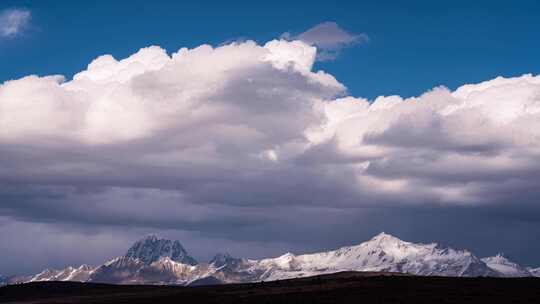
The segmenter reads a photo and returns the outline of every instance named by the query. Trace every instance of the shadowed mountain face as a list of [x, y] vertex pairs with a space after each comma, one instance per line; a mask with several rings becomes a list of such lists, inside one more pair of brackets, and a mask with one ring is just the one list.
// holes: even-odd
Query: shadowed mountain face
[[243, 262], [243, 260], [239, 258], [235, 258], [231, 256], [227, 253], [219, 253], [214, 256], [210, 262], [210, 264], [218, 268], [223, 267], [227, 267], [231, 268], [232, 267], [236, 267]]
[[146, 264], [150, 264], [166, 257], [171, 259], [173, 261], [190, 265], [196, 265], [197, 261], [186, 253], [187, 252], [180, 243], [179, 241], [174, 241], [158, 238], [154, 235], [151, 235], [141, 240], [136, 242], [126, 253], [125, 257], [139, 260]]
[[34, 281], [69, 281], [96, 282], [118, 284], [171, 284], [184, 285], [197, 284], [240, 283], [281, 280], [348, 271], [381, 272], [403, 273], [426, 276], [471, 277], [516, 277], [533, 276], [534, 272], [508, 260], [501, 255], [480, 259], [468, 251], [441, 247], [436, 244], [418, 244], [404, 241], [388, 234], [382, 233], [369, 240], [356, 246], [349, 246], [326, 252], [298, 255], [287, 253], [279, 257], [255, 260], [236, 258], [226, 254], [218, 254], [208, 263], [197, 263], [182, 246], [179, 241], [173, 241], [150, 236], [136, 242], [127, 252], [125, 256], [115, 258], [97, 267], [83, 266], [77, 268], [71, 267], [61, 270], [46, 270], [32, 277], [18, 280], [23, 282]]

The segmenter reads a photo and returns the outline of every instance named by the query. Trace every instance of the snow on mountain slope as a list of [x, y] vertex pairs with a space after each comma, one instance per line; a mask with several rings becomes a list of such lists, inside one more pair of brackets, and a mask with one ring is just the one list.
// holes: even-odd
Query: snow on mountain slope
[[527, 270], [534, 276], [536, 277], [540, 277], [540, 267], [536, 268], [530, 268], [530, 266]]
[[[83, 265], [77, 268], [71, 266], [61, 270], [47, 269], [31, 277], [28, 281], [86, 281], [120, 284], [150, 283], [161, 284], [183, 284], [188, 283], [194, 278], [198, 278], [196, 269], [194, 267], [197, 263], [195, 259], [188, 255], [187, 251], [183, 248], [179, 241], [174, 241], [158, 238], [153, 234], [134, 243], [124, 256], [113, 259], [106, 263], [97, 267], [93, 268], [87, 265]], [[200, 272], [205, 275], [206, 273]]]
[[194, 265], [198, 264], [196, 260], [187, 254], [187, 252], [180, 243], [179, 241], [173, 241], [165, 239], [161, 239], [154, 235], [151, 235], [136, 242], [128, 251], [124, 257], [140, 260], [146, 264], [150, 264], [162, 258], [167, 257], [174, 261], [185, 264]]
[[193, 265], [185, 264], [174, 261], [168, 257], [164, 257], [149, 264], [144, 263], [140, 260], [127, 257], [124, 256], [114, 259], [99, 267], [93, 272], [88, 281], [95, 282], [117, 284], [175, 284], [186, 285], [195, 280], [209, 276], [216, 271], [209, 264]]
[[487, 264], [488, 267], [500, 273], [505, 277], [527, 277], [532, 276], [532, 273], [524, 267], [523, 267], [518, 264], [511, 261], [502, 254], [498, 254], [495, 256], [483, 258], [482, 257], [482, 261]]
[[211, 270], [214, 269], [213, 277], [221, 282], [228, 283], [240, 283], [261, 281], [262, 276], [266, 270], [266, 269], [257, 266], [257, 260], [251, 260], [231, 257], [229, 254], [218, 254], [210, 261]]
[[96, 269], [88, 265], [82, 265], [76, 268], [70, 266], [61, 270], [47, 269], [35, 275], [29, 279], [30, 282], [37, 281], [77, 281], [84, 282], [88, 280], [91, 273]]
[[207, 264], [189, 265], [176, 262], [166, 257], [147, 266], [142, 268], [139, 272], [139, 279], [144, 282], [152, 282], [161, 284], [164, 283], [169, 283], [187, 285], [196, 280], [211, 276], [215, 271], [216, 269]]
[[451, 248], [440, 248], [435, 244], [417, 244], [406, 242], [385, 233], [381, 233], [368, 241], [356, 246], [345, 247], [332, 251], [311, 254], [295, 255], [288, 253], [277, 258], [258, 260], [260, 261], [250, 260], [245, 264], [250, 264], [247, 269], [253, 272], [262, 271], [261, 280], [272, 280], [306, 276], [349, 270], [362, 271], [378, 271], [399, 272], [420, 275], [455, 276], [497, 276], [496, 272], [489, 268], [479, 259], [467, 250], [455, 250]]
[[436, 244], [418, 244], [404, 241], [385, 233], [381, 233], [370, 240], [355, 246], [349, 246], [325, 252], [297, 255], [288, 253], [278, 257], [258, 260], [235, 258], [227, 254], [218, 254], [208, 263], [198, 264], [177, 241], [172, 241], [150, 236], [135, 243], [124, 256], [113, 259], [95, 269], [85, 265], [78, 268], [69, 267], [63, 270], [46, 270], [32, 277], [30, 281], [51, 280], [73, 280], [121, 284], [178, 284], [182, 285], [199, 284], [207, 281], [225, 283], [266, 281], [308, 276], [343, 271], [375, 271], [396, 272], [432, 276], [516, 276], [534, 273], [500, 256], [480, 259], [468, 251], [441, 247]]
[[88, 281], [92, 282], [96, 282], [116, 284], [130, 284], [139, 283], [136, 279], [137, 272], [145, 265], [141, 260], [129, 258], [123, 256], [111, 260], [100, 266], [96, 268], [90, 277]]
[[208, 275], [209, 265], [198, 265], [195, 259], [188, 255], [187, 251], [183, 248], [179, 241], [173, 241], [159, 238], [154, 235], [151, 235], [136, 242], [127, 252], [124, 256], [112, 260], [97, 268], [89, 278], [89, 281], [98, 282], [120, 284], [135, 284], [139, 283], [156, 284], [188, 284], [192, 281]]

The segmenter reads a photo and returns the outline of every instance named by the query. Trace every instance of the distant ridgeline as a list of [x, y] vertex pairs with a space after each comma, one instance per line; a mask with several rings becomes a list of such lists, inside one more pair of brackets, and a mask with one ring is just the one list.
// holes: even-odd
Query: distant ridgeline
[[219, 253], [208, 263], [199, 263], [189, 255], [180, 242], [164, 239], [151, 235], [138, 241], [122, 256], [95, 267], [84, 265], [57, 270], [47, 269], [33, 276], [8, 278], [0, 276], [0, 284], [40, 281], [66, 281], [97, 282], [117, 284], [162, 284], [199, 285], [267, 281], [302, 277], [346, 271], [372, 271], [404, 273], [428, 276], [477, 277], [483, 276], [498, 277], [517, 277], [540, 276], [540, 268], [526, 268], [509, 260], [501, 254], [491, 257], [480, 259], [469, 251], [440, 247], [436, 244], [418, 244], [404, 241], [385, 233], [381, 233], [368, 241], [355, 246], [344, 247], [333, 251], [299, 255], [288, 253], [278, 257], [258, 260], [235, 258], [226, 253]]

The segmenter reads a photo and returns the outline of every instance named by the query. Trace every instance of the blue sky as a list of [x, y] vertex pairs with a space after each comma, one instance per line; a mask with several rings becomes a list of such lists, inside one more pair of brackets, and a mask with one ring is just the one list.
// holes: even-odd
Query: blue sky
[[540, 59], [538, 55], [540, 21], [536, 13], [540, 10], [539, 1], [520, 1], [516, 2], [496, 1], [347, 1], [336, 3], [325, 1], [275, 1], [264, 5], [251, 1], [198, 1], [194, 3], [185, 1], [97, 1], [88, 2], [74, 1], [8, 1], [0, 3], [0, 9], [15, 7], [30, 9], [32, 16], [31, 25], [22, 35], [14, 39], [0, 41], [0, 81], [17, 78], [30, 74], [62, 74], [69, 77], [82, 69], [99, 54], [111, 54], [118, 59], [128, 56], [143, 46], [159, 45], [171, 53], [184, 46], [193, 47], [206, 43], [214, 45], [237, 39], [252, 39], [262, 43], [280, 36], [283, 32], [300, 33], [321, 22], [334, 21], [347, 31], [354, 33], [366, 33], [370, 38], [370, 43], [346, 49], [336, 61], [318, 63], [318, 68], [328, 71], [347, 86], [352, 95], [371, 98], [382, 95], [416, 96], [435, 86], [442, 85], [454, 88], [465, 83], [472, 83], [500, 76], [516, 76], [526, 73], [540, 73]]
[[[504, 251], [517, 261], [538, 268], [540, 244], [540, 75], [540, 1], [274, 1], [5, 1], [0, 2], [0, 232], [1, 270], [12, 273], [27, 272], [70, 264], [97, 263], [122, 253], [132, 241], [150, 232], [181, 240], [200, 259], [210, 258], [218, 248], [246, 258], [272, 256], [288, 251], [299, 252], [324, 250], [359, 243], [382, 231], [416, 242], [438, 242], [485, 256]], [[315, 44], [337, 36], [357, 42], [317, 51], [307, 44], [310, 36]], [[69, 79], [82, 70], [77, 80], [64, 82], [52, 77], [21, 77], [61, 74]], [[174, 53], [184, 46], [192, 49], [170, 58]], [[208, 43], [216, 48], [196, 47]], [[120, 63], [102, 54], [112, 54]], [[413, 101], [404, 98], [423, 95]], [[266, 42], [286, 36], [283, 41]]]

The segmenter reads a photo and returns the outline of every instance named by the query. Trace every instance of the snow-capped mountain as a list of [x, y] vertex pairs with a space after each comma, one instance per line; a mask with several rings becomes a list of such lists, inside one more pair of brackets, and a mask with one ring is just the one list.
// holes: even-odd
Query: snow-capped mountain
[[7, 277], [0, 274], [0, 286], [3, 286], [7, 284], [8, 283], [8, 279]]
[[232, 257], [229, 253], [218, 253], [211, 259], [210, 264], [218, 268], [225, 266], [234, 267], [243, 261], [242, 259]]
[[403, 241], [386, 233], [381, 233], [368, 241], [356, 246], [345, 247], [332, 251], [311, 254], [297, 255], [288, 253], [277, 258], [258, 260], [246, 260], [236, 269], [253, 273], [261, 273], [259, 280], [272, 280], [299, 277], [350, 270], [361, 271], [378, 271], [408, 273], [418, 275], [459, 276], [495, 276], [499, 275], [469, 251], [438, 247], [437, 244], [416, 244]]
[[195, 280], [209, 276], [214, 272], [208, 271], [209, 265], [205, 264], [197, 265], [190, 265], [174, 261], [168, 257], [164, 257], [151, 263], [145, 263], [140, 260], [131, 258], [124, 256], [112, 260], [99, 267], [93, 272], [88, 281], [105, 283], [118, 284], [175, 284], [186, 285]]
[[150, 264], [159, 260], [162, 258], [167, 257], [176, 262], [191, 265], [196, 265], [197, 261], [188, 254], [179, 241], [173, 241], [164, 239], [160, 239], [154, 235], [150, 235], [145, 238], [135, 243], [128, 251], [125, 256], [125, 257], [139, 260], [146, 264]]
[[187, 284], [191, 281], [206, 275], [203, 265], [198, 265], [197, 261], [187, 253], [179, 241], [173, 241], [165, 239], [161, 239], [154, 235], [151, 235], [138, 241], [130, 248], [124, 256], [113, 259], [106, 263], [96, 268], [89, 277], [87, 281], [120, 284], [134, 284], [138, 283], [159, 284]]
[[440, 246], [435, 243], [427, 244], [418, 244], [404, 241], [385, 233], [381, 233], [370, 240], [355, 246], [349, 246], [325, 252], [297, 255], [287, 253], [278, 257], [258, 260], [235, 258], [226, 253], [218, 254], [208, 263], [199, 263], [189, 255], [179, 242], [159, 238], [153, 235], [136, 242], [125, 255], [111, 260], [97, 267], [83, 266], [77, 268], [69, 267], [63, 270], [46, 270], [32, 277], [27, 281], [60, 280], [69, 280], [123, 284], [169, 284], [192, 285], [265, 281], [301, 277], [344, 271], [377, 271], [407, 273], [416, 275], [472, 277], [481, 276], [531, 276], [539, 270], [529, 270], [510, 261], [501, 255], [480, 259], [467, 250], [457, 250]]
[[495, 256], [483, 258], [482, 261], [487, 264], [488, 267], [502, 274], [506, 277], [525, 277], [533, 275], [529, 270], [522, 266], [518, 264], [511, 261], [507, 258], [501, 253], [500, 253]]

